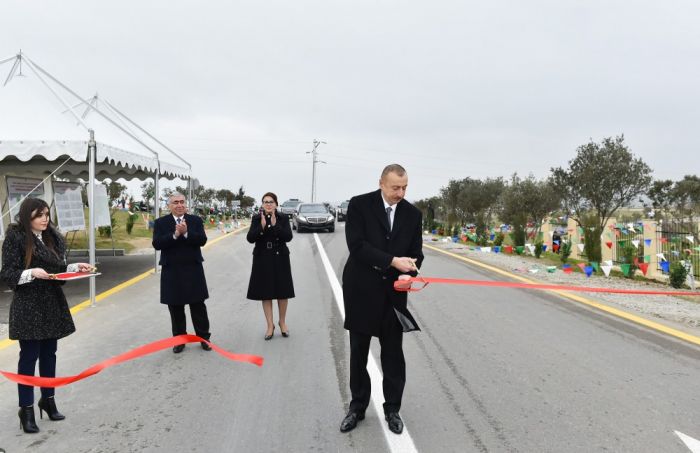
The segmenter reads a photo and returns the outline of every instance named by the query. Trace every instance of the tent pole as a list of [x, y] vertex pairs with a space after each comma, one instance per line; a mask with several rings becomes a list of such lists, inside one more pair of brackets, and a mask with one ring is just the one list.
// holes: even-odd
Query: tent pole
[[[96, 144], [94, 136], [94, 130], [89, 130], [90, 137], [88, 145], [89, 171], [88, 197], [89, 211], [89, 264], [94, 267], [96, 262], [95, 255], [95, 208], [94, 190], [95, 176]], [[96, 291], [95, 278], [90, 278], [90, 295], [91, 307], [95, 307], [96, 297]]]
[[[154, 185], [155, 189], [154, 198], [154, 223], [159, 217], [159, 189], [160, 191], [159, 182], [159, 160], [158, 163], [158, 167], [155, 172], [154, 179], [155, 183]], [[154, 271], [157, 275], [158, 269], [159, 256], [157, 250], [155, 250]]]

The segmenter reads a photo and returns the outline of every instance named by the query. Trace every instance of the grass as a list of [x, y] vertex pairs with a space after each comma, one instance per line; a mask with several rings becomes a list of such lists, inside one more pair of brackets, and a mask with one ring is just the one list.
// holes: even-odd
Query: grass
[[[129, 214], [127, 211], [116, 210], [112, 210], [116, 223], [113, 230], [113, 237], [114, 241], [108, 236], [100, 236], [98, 233], [95, 240], [97, 249], [112, 249], [113, 242], [115, 249], [124, 249], [127, 254], [137, 249], [151, 248], [152, 232], [148, 227], [148, 221], [153, 219], [153, 214], [137, 213], [138, 217], [135, 222], [131, 234], [127, 233], [126, 225]], [[88, 243], [87, 230], [83, 231], [69, 232], [65, 235], [67, 244], [71, 249], [88, 249]], [[205, 224], [205, 229], [214, 229], [216, 226], [207, 221]], [[89, 224], [88, 217], [88, 211], [85, 209], [86, 225]]]

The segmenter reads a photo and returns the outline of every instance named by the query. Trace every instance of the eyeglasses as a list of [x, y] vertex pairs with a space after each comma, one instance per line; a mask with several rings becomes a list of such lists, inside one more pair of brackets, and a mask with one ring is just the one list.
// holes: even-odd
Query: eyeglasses
[[273, 204], [276, 202], [273, 200], [267, 200], [263, 201], [263, 204]]
[[184, 205], [186, 203], [185, 200], [172, 200], [170, 203], [175, 205], [180, 204]]

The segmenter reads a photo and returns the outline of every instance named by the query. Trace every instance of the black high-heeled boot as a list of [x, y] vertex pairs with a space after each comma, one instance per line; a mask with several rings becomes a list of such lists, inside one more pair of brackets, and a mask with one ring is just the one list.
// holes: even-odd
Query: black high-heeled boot
[[54, 397], [45, 398], [47, 399], [42, 398], [38, 401], [38, 405], [40, 412], [40, 416], [43, 420], [43, 412], [46, 412], [50, 420], [57, 421], [65, 419], [65, 416], [60, 413], [57, 409]]
[[25, 407], [20, 407], [18, 414], [20, 421], [20, 428], [26, 433], [37, 433], [40, 431], [35, 421], [34, 410], [33, 406], [27, 406]]

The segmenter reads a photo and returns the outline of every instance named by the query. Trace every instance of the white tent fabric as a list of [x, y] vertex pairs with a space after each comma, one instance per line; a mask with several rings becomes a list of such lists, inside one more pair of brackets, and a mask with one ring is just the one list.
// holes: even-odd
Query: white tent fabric
[[[27, 176], [43, 176], [55, 170], [57, 166], [68, 158], [72, 159], [60, 168], [56, 174], [57, 177], [88, 180], [88, 141], [71, 141], [0, 141], [0, 163], [3, 173], [20, 173]], [[158, 162], [155, 158], [135, 153], [97, 142], [96, 167], [96, 176], [97, 180], [123, 178], [129, 180], [136, 178], [141, 179], [152, 177], [158, 168]], [[160, 161], [159, 176], [171, 180], [176, 178], [189, 179], [190, 175], [189, 169]]]

